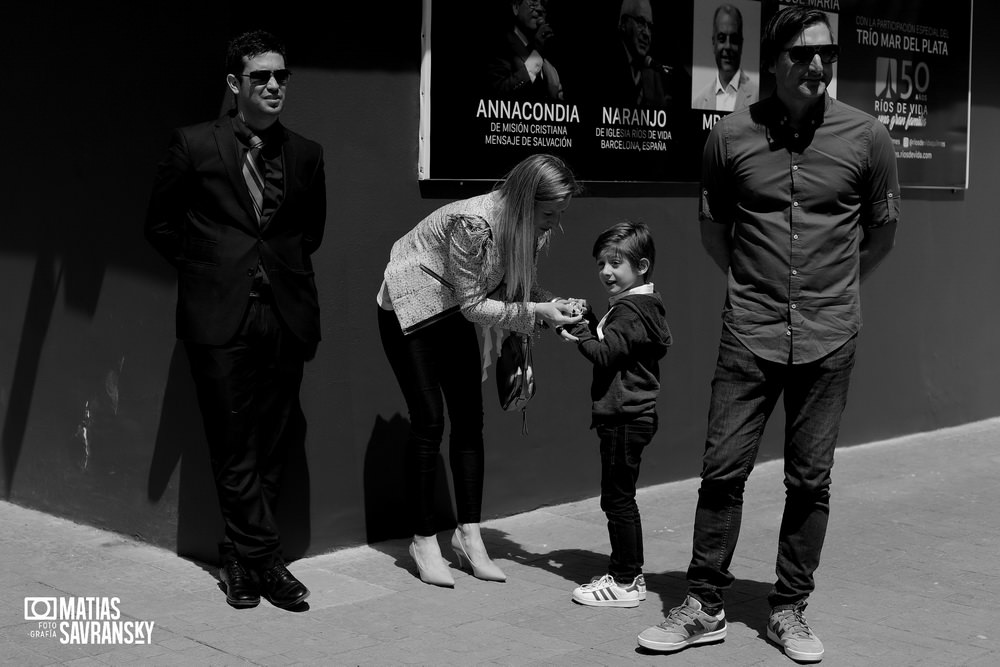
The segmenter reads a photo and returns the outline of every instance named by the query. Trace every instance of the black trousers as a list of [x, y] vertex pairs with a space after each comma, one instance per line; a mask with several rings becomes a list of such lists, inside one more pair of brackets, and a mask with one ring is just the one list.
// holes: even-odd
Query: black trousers
[[449, 441], [449, 462], [455, 489], [456, 512], [458, 523], [480, 523], [484, 475], [483, 410], [480, 354], [475, 326], [458, 311], [408, 335], [403, 335], [395, 312], [378, 309], [378, 322], [384, 350], [404, 395], [410, 418], [410, 432], [405, 451], [405, 484], [409, 515], [414, 534], [428, 536], [436, 534], [437, 524], [434, 514], [435, 482], [438, 461], [445, 425], [445, 407], [451, 427]]
[[299, 393], [306, 354], [306, 346], [284, 326], [268, 299], [252, 298], [237, 335], [225, 345], [215, 346], [187, 343], [186, 347], [197, 390], [220, 505], [225, 525], [225, 535], [219, 547], [221, 561], [235, 558], [253, 569], [265, 569], [281, 560], [280, 538], [274, 515], [286, 453], [293, 438], [304, 436], [304, 419], [299, 402]]

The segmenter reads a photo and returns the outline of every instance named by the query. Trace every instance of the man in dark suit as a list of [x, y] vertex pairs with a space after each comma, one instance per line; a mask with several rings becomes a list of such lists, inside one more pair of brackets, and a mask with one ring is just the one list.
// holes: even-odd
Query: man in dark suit
[[559, 73], [551, 59], [554, 46], [553, 30], [547, 21], [546, 6], [547, 0], [510, 0], [513, 24], [493, 46], [488, 64], [489, 94], [498, 94], [505, 98], [532, 101], [560, 101], [564, 99], [563, 89]]
[[595, 92], [604, 104], [632, 108], [655, 109], [670, 109], [680, 99], [687, 101], [690, 89], [686, 74], [681, 68], [661, 63], [651, 56], [654, 28], [652, 8], [649, 0], [623, 0], [620, 7], [618, 29], [621, 45], [614, 47], [601, 67], [604, 71]]
[[274, 513], [288, 441], [303, 434], [304, 420], [298, 400], [304, 362], [312, 357], [320, 337], [319, 307], [310, 255], [318, 248], [324, 231], [326, 203], [322, 146], [284, 128], [279, 121], [290, 75], [285, 65], [284, 47], [273, 35], [257, 30], [237, 37], [228, 46], [226, 82], [236, 101], [234, 110], [217, 120], [175, 130], [165, 159], [160, 163], [145, 224], [146, 239], [178, 270], [177, 337], [184, 341], [195, 381], [226, 533], [220, 545], [220, 578], [227, 588], [227, 601], [234, 607], [256, 607], [262, 595], [276, 606], [286, 608], [301, 604], [310, 591], [285, 568]]

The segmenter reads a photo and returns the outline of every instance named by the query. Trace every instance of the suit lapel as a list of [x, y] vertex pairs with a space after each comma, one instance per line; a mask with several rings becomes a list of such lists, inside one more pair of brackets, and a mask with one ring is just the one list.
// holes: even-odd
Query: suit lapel
[[228, 115], [219, 119], [214, 128], [214, 132], [221, 159], [233, 190], [236, 199], [245, 214], [244, 221], [251, 230], [256, 231], [258, 225], [249, 192], [242, 173], [242, 166], [240, 162], [240, 150], [233, 131], [231, 121]]

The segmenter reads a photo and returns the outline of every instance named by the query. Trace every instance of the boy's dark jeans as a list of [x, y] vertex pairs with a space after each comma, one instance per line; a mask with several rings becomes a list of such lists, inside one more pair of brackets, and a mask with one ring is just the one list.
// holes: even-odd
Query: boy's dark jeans
[[619, 584], [630, 584], [642, 571], [644, 561], [640, 514], [635, 498], [642, 451], [649, 444], [657, 429], [656, 416], [622, 424], [612, 425], [597, 424], [595, 428], [600, 439], [600, 450], [602, 466], [601, 489], [601, 508], [607, 516], [611, 551], [609, 572]]

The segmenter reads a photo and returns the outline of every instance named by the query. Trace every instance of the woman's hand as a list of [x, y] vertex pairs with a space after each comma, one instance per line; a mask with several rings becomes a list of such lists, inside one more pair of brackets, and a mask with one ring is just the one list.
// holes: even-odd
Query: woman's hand
[[554, 328], [574, 324], [580, 321], [583, 315], [579, 307], [569, 300], [561, 299], [552, 302], [544, 303], [537, 303], [535, 307], [535, 313], [536, 319], [544, 322]]
[[586, 314], [589, 309], [589, 305], [585, 299], [556, 297], [551, 301], [554, 303], [561, 304], [570, 308], [573, 315], [580, 314]]

